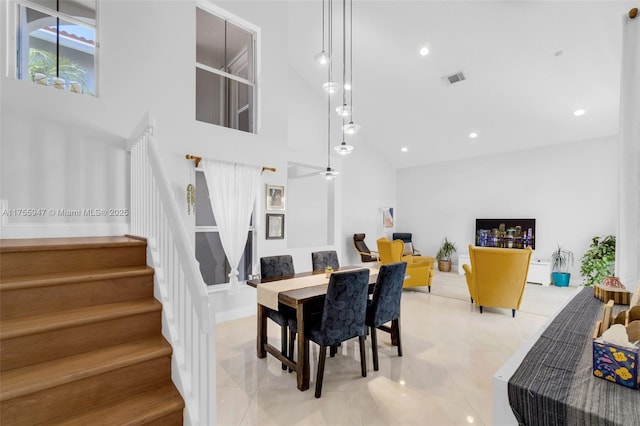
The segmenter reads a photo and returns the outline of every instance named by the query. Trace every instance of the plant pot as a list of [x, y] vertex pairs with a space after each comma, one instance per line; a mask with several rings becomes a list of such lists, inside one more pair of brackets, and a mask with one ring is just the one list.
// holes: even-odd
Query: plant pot
[[450, 272], [451, 270], [451, 260], [438, 260], [438, 270], [444, 272]]
[[555, 285], [559, 287], [565, 287], [569, 286], [570, 277], [570, 273], [562, 272], [552, 272], [552, 278]]

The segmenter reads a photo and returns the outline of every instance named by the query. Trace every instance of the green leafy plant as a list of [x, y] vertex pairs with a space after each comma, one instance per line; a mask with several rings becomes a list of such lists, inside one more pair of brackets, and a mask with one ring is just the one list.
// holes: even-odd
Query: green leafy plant
[[68, 81], [76, 81], [82, 84], [83, 92], [88, 90], [86, 81], [87, 73], [83, 67], [64, 56], [59, 56], [56, 64], [56, 56], [53, 52], [32, 48], [29, 51], [29, 72], [32, 82], [36, 73], [40, 73], [52, 78], [58, 76]]
[[451, 255], [457, 251], [455, 243], [451, 242], [445, 237], [436, 255], [436, 259], [438, 260], [451, 261]]
[[613, 274], [612, 264], [615, 260], [615, 251], [616, 239], [614, 235], [609, 235], [603, 238], [598, 236], [593, 238], [589, 248], [581, 260], [581, 273], [585, 279], [584, 286], [592, 286], [601, 283], [604, 278]]
[[552, 253], [551, 261], [552, 259], [552, 268], [554, 272], [568, 272], [568, 270], [574, 263], [574, 257], [573, 252], [564, 248], [558, 244], [558, 248]]

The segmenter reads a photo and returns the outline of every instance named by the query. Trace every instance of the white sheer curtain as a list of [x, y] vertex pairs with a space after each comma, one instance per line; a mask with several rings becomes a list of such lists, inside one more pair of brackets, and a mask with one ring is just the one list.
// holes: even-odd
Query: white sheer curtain
[[623, 48], [621, 84], [620, 118], [619, 197], [619, 213], [616, 246], [616, 274], [627, 288], [632, 291], [636, 286], [640, 277], [640, 119], [640, 17], [632, 19], [626, 14], [623, 18]]
[[229, 275], [231, 289], [238, 289], [238, 265], [241, 259], [246, 243], [250, 221], [259, 187], [262, 168], [255, 166], [203, 159], [202, 167], [209, 191], [212, 210], [219, 230], [219, 234], [222, 246], [231, 267], [231, 271]]

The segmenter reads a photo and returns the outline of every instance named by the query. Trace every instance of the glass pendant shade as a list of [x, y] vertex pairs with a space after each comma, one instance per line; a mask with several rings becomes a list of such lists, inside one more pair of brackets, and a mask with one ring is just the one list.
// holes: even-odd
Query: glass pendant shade
[[323, 88], [326, 93], [332, 94], [336, 93], [338, 86], [336, 85], [338, 84], [333, 81], [329, 81], [323, 84]]
[[361, 126], [359, 124], [355, 124], [352, 120], [349, 123], [343, 126], [343, 131], [347, 134], [354, 134], [358, 132], [360, 130]]
[[334, 149], [338, 154], [343, 155], [347, 155], [351, 153], [354, 149], [354, 147], [350, 145], [346, 144], [347, 143], [343, 140], [341, 144], [337, 146], [334, 147]]
[[321, 65], [326, 65], [329, 61], [329, 57], [327, 53], [323, 50], [321, 52], [317, 53], [314, 57], [317, 62]]
[[345, 117], [351, 115], [351, 107], [345, 104], [343, 104], [343, 105], [336, 108], [336, 111], [340, 116]]
[[324, 176], [327, 180], [331, 180], [337, 176], [338, 174], [339, 176], [339, 172], [334, 170], [330, 167], [327, 167], [325, 171], [323, 171], [319, 172], [319, 175]]

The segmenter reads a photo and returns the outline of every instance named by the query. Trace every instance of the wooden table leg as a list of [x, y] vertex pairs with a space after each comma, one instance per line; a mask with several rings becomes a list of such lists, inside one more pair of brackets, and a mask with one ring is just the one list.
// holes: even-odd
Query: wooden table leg
[[265, 345], [267, 341], [267, 318], [266, 314], [267, 312], [266, 308], [262, 305], [258, 303], [257, 306], [257, 339], [256, 343], [257, 355], [258, 358], [265, 358], [266, 356]]
[[298, 347], [296, 367], [297, 381], [297, 386], [299, 390], [304, 391], [309, 388], [310, 380], [309, 344], [305, 334], [305, 325], [304, 321], [305, 317], [304, 304], [299, 304], [296, 309], [298, 330]]

